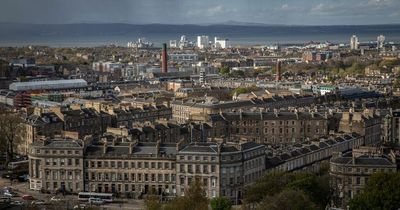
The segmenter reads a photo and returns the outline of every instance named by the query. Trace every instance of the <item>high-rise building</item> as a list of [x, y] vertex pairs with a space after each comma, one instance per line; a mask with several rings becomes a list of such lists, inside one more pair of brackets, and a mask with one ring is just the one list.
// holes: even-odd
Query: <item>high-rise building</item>
[[197, 36], [197, 47], [201, 49], [203, 49], [209, 47], [209, 37], [205, 35], [201, 35], [203, 36]]
[[384, 48], [385, 36], [381, 35], [380, 34], [377, 38], [377, 49], [381, 49]]
[[185, 35], [182, 35], [180, 38], [179, 44], [179, 48], [182, 48], [187, 47], [188, 43], [188, 40], [187, 40]]
[[229, 48], [229, 39], [219, 38], [220, 37], [215, 37], [214, 40], [214, 47], [218, 49], [220, 48], [225, 49], [225, 48]]
[[355, 35], [353, 35], [350, 40], [350, 46], [351, 50], [357, 50], [359, 46], [359, 44], [358, 37]]
[[162, 52], [162, 71], [163, 73], [167, 73], [168, 72], [167, 61], [168, 56], [167, 55], [167, 44], [165, 43], [163, 43]]
[[174, 48], [178, 47], [177, 41], [175, 40], [170, 40], [169, 43], [170, 48]]

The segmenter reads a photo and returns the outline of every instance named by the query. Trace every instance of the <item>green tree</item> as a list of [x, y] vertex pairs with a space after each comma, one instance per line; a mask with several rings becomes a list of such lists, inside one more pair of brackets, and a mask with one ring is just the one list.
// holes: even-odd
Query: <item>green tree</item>
[[400, 78], [396, 78], [396, 79], [393, 84], [393, 88], [400, 88]]
[[22, 140], [24, 132], [24, 127], [22, 123], [22, 120], [18, 113], [16, 113], [6, 110], [1, 110], [0, 113], [0, 140], [1, 148], [6, 155], [6, 162], [10, 162], [13, 158], [15, 149]]
[[240, 77], [244, 77], [245, 76], [245, 72], [241, 70], [237, 70], [233, 71], [230, 73], [232, 77], [239, 78]]
[[315, 210], [317, 209], [314, 203], [310, 201], [309, 197], [305, 195], [303, 191], [287, 189], [273, 196], [266, 196], [257, 208], [257, 210]]
[[232, 204], [231, 200], [225, 197], [216, 197], [211, 200], [211, 206], [212, 210], [230, 210], [232, 206]]
[[219, 69], [219, 73], [223, 75], [226, 75], [230, 73], [230, 70], [228, 66], [224, 66], [220, 68]]
[[204, 210], [208, 209], [208, 204], [209, 202], [204, 190], [203, 190], [201, 182], [194, 179], [197, 181], [192, 182], [188, 189], [185, 191], [185, 195], [182, 197], [178, 197], [165, 206], [164, 210]]
[[144, 202], [145, 208], [147, 210], [160, 210], [162, 209], [162, 205], [161, 205], [159, 196], [155, 194], [151, 193], [145, 198]]
[[397, 210], [400, 206], [400, 173], [378, 173], [371, 175], [368, 181], [362, 192], [356, 195], [349, 203], [350, 209], [355, 210], [373, 209], [374, 210]]
[[324, 208], [329, 201], [331, 191], [329, 185], [329, 178], [327, 175], [323, 176], [318, 176], [312, 175], [305, 173], [297, 173], [299, 174], [295, 174], [295, 176], [294, 180], [289, 183], [288, 183], [287, 187], [296, 190], [300, 190], [304, 192], [308, 197], [312, 199], [313, 202], [319, 206], [319, 207]]
[[295, 191], [301, 191], [314, 205], [320, 209], [324, 209], [326, 205], [329, 201], [331, 190], [330, 192], [328, 175], [322, 171], [321, 171], [319, 175], [311, 173], [302, 172], [288, 173], [270, 173], [265, 175], [264, 177], [257, 181], [257, 183], [247, 188], [244, 199], [244, 205], [250, 207], [254, 207], [262, 205], [262, 203], [265, 203], [265, 199], [269, 199], [273, 198], [278, 195], [284, 191], [292, 190]]

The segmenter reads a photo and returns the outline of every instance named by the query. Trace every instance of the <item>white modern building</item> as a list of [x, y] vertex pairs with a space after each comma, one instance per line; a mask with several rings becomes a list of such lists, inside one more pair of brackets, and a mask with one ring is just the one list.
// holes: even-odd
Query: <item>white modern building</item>
[[353, 35], [350, 40], [350, 46], [351, 50], [357, 50], [359, 45], [358, 37], [355, 35]]
[[169, 47], [172, 48], [177, 48], [178, 46], [177, 41], [175, 40], [170, 40], [169, 43]]
[[381, 49], [384, 48], [385, 36], [381, 35], [380, 34], [377, 38], [377, 49]]
[[229, 48], [230, 46], [229, 39], [222, 38], [216, 37], [214, 39], [214, 47], [218, 49], [222, 49]]
[[201, 35], [203, 36], [197, 36], [197, 47], [201, 49], [208, 48], [209, 46], [209, 37], [205, 35]]

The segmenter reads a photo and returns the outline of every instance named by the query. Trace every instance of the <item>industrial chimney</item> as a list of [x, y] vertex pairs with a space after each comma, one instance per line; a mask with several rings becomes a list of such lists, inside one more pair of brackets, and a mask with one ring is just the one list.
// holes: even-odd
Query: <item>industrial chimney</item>
[[167, 73], [168, 72], [167, 61], [167, 44], [165, 43], [163, 43], [162, 48], [162, 71], [163, 73]]
[[281, 61], [277, 60], [276, 65], [276, 81], [280, 81], [281, 79]]

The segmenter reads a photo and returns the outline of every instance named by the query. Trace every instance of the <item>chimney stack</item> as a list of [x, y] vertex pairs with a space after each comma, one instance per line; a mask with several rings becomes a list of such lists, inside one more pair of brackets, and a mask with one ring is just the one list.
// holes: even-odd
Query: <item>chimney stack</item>
[[281, 61], [277, 60], [276, 67], [276, 81], [280, 81], [281, 79]]
[[162, 71], [163, 73], [167, 73], [168, 72], [167, 61], [168, 57], [167, 59], [167, 44], [165, 43], [163, 43], [162, 48]]

